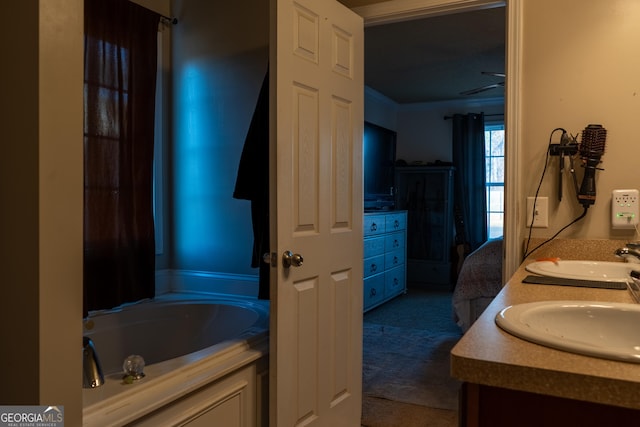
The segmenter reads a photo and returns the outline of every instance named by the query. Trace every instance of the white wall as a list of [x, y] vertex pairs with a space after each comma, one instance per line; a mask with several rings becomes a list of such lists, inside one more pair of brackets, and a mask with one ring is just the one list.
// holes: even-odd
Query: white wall
[[[600, 166], [605, 169], [596, 173], [597, 195], [595, 205], [590, 207], [585, 218], [562, 233], [559, 237], [578, 238], [634, 238], [634, 231], [620, 231], [611, 229], [609, 220], [611, 191], [617, 188], [640, 188], [640, 176], [637, 171], [640, 154], [637, 123], [640, 113], [640, 28], [640, 3], [636, 0], [597, 0], [586, 2], [579, 0], [524, 0], [523, 69], [521, 93], [523, 119], [520, 146], [522, 170], [519, 207], [525, 206], [526, 196], [534, 195], [543, 169], [550, 132], [557, 127], [562, 127], [573, 134], [579, 133], [590, 123], [602, 124], [608, 131], [606, 150]], [[558, 203], [556, 189], [558, 168], [557, 157], [551, 162], [539, 195], [550, 197], [550, 227], [546, 229], [533, 229], [533, 236], [549, 237], [582, 213], [583, 209], [576, 201], [574, 188], [566, 174], [563, 201]], [[521, 207], [520, 212], [522, 236], [526, 237], [525, 211]]]
[[[398, 114], [398, 140], [402, 142], [398, 144], [397, 158], [405, 160], [409, 163], [416, 161], [427, 163], [432, 163], [436, 161], [452, 162], [452, 135], [451, 120], [444, 120], [444, 116], [450, 116], [456, 113], [469, 113], [502, 114], [504, 109], [504, 99], [487, 99], [489, 100], [471, 102], [465, 101], [453, 101], [433, 103], [409, 104], [401, 105]], [[500, 115], [499, 120], [503, 119]]]
[[384, 95], [369, 87], [365, 86], [365, 98], [364, 119], [369, 122], [388, 129], [397, 130], [397, 124], [398, 104]]
[[[472, 101], [459, 100], [433, 103], [399, 104], [370, 88], [365, 89], [365, 120], [387, 128], [397, 132], [397, 150], [396, 157], [409, 163], [420, 161], [426, 163], [438, 161], [447, 162], [452, 162], [452, 137], [451, 122], [443, 118], [458, 113], [468, 113], [503, 114], [505, 101], [501, 98]], [[503, 120], [502, 116], [488, 117], [485, 121], [496, 120]]]
[[243, 274], [258, 274], [258, 270], [250, 267], [253, 241], [250, 202], [232, 198], [241, 153], [262, 82], [268, 66], [269, 2], [212, 2], [208, 0], [175, 0], [172, 4], [174, 13], [181, 21], [172, 29], [173, 81], [172, 189], [173, 253], [172, 268], [180, 269]]

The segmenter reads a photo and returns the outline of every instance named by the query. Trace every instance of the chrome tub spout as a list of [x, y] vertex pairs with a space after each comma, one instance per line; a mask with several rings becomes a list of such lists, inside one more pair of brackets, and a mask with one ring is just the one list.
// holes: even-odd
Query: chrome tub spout
[[90, 338], [83, 336], [83, 388], [95, 388], [101, 386], [104, 382], [104, 378], [101, 366], [93, 342]]

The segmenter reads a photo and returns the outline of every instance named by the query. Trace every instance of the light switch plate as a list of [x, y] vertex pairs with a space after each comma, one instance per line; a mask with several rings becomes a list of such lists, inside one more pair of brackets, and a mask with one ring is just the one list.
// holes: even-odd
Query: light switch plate
[[611, 208], [611, 215], [612, 227], [620, 229], [633, 228], [638, 224], [639, 218], [639, 191], [636, 189], [617, 189], [612, 191]]
[[[533, 228], [548, 228], [548, 197], [537, 197], [537, 201], [535, 197], [527, 197], [527, 219], [526, 226], [529, 227], [533, 226]], [[532, 224], [532, 218], [534, 202], [535, 200], [535, 217]]]

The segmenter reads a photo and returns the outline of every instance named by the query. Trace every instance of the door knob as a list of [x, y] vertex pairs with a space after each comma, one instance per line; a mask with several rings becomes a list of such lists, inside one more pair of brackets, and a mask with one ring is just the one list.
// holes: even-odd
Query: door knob
[[296, 267], [300, 267], [303, 263], [304, 259], [303, 258], [300, 254], [295, 254], [290, 251], [285, 251], [283, 254], [282, 259], [283, 265], [286, 269], [292, 266]]
[[273, 267], [275, 267], [277, 258], [276, 257], [276, 252], [272, 253], [266, 252], [268, 253], [264, 253], [262, 257], [264, 263], [271, 265]]

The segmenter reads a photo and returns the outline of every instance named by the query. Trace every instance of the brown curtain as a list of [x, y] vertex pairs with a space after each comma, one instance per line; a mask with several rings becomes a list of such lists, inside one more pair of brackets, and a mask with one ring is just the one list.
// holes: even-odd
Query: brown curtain
[[155, 250], [153, 212], [153, 165], [155, 90], [157, 54], [157, 34], [160, 15], [126, 0], [85, 0], [84, 141], [84, 311], [111, 308], [127, 302], [153, 297], [155, 290]]

